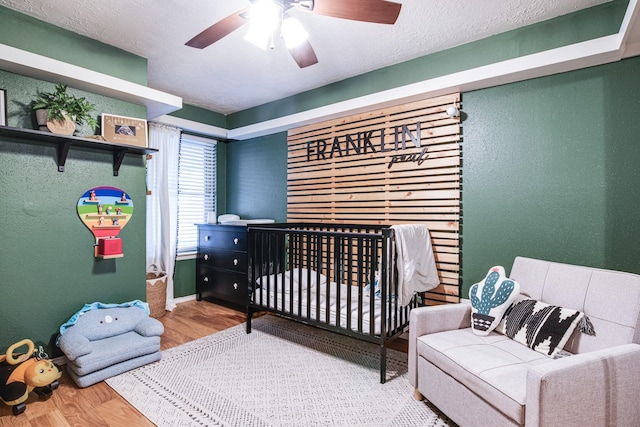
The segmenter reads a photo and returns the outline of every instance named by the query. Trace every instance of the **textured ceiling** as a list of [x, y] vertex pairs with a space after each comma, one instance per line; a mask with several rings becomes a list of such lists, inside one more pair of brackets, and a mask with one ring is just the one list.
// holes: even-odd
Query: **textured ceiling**
[[328, 17], [300, 11], [290, 12], [301, 21], [310, 34], [309, 38], [320, 63], [301, 70], [289, 55], [281, 40], [275, 40], [275, 49], [263, 51], [243, 40], [247, 25], [203, 50], [186, 47], [184, 43], [211, 24], [250, 5], [249, 0], [63, 0], [0, 0], [1, 5], [141, 56], [148, 59], [148, 86], [181, 97], [184, 103], [227, 114], [246, 109], [373, 70], [606, 2], [606, 0], [490, 0], [439, 1], [433, 0], [395, 0], [403, 6], [395, 25], [370, 24]]

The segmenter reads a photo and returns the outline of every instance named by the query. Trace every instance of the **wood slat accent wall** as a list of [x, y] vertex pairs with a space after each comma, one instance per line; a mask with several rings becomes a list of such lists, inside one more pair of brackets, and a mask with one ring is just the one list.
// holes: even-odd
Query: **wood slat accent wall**
[[407, 223], [422, 223], [429, 227], [441, 284], [426, 296], [431, 303], [458, 302], [460, 297], [459, 274], [460, 176], [461, 142], [459, 117], [450, 118], [445, 111], [455, 103], [460, 107], [460, 94], [457, 93], [337, 119], [293, 129], [288, 132], [288, 222], [317, 222], [389, 225]]

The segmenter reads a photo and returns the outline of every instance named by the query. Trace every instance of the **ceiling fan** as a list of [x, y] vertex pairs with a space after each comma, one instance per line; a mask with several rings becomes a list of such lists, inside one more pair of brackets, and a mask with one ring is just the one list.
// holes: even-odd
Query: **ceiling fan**
[[273, 38], [275, 31], [279, 28], [288, 50], [291, 55], [300, 68], [305, 68], [318, 62], [317, 56], [307, 38], [308, 35], [298, 20], [288, 15], [288, 11], [293, 8], [320, 15], [344, 19], [374, 23], [389, 24], [394, 24], [398, 17], [402, 4], [384, 0], [250, 0], [253, 6], [236, 12], [207, 28], [187, 42], [187, 46], [202, 49], [211, 45], [241, 27], [246, 23], [250, 23], [250, 28], [245, 39], [264, 48], [268, 45], [273, 48]]

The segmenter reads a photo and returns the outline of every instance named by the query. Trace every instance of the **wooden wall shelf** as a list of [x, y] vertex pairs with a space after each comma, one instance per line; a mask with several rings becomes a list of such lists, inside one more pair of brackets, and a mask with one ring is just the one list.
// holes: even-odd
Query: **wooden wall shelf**
[[120, 258], [124, 257], [124, 254], [106, 255], [102, 255], [98, 254], [97, 256], [96, 254], [96, 258], [105, 259], [111, 259]]
[[114, 143], [95, 139], [72, 136], [61, 135], [35, 130], [0, 126], [0, 137], [2, 137], [22, 143], [33, 144], [45, 144], [56, 145], [57, 148], [58, 172], [64, 172], [65, 165], [68, 152], [71, 147], [81, 147], [113, 152], [113, 170], [114, 176], [118, 176], [120, 167], [126, 153], [136, 154], [145, 154], [157, 152], [157, 149]]

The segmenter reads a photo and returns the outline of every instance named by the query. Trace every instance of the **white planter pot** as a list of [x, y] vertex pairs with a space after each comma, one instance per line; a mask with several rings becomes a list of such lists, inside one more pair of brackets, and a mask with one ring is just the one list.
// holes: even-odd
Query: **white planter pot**
[[49, 131], [46, 125], [47, 121], [48, 111], [48, 109], [39, 109], [35, 111], [37, 122], [40, 131], [44, 131], [47, 132]]

